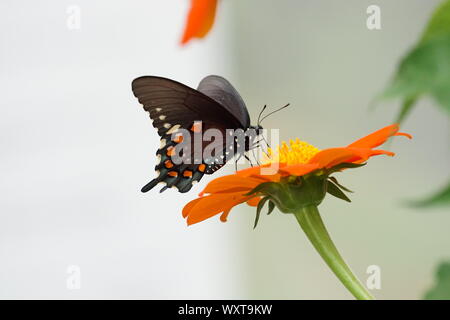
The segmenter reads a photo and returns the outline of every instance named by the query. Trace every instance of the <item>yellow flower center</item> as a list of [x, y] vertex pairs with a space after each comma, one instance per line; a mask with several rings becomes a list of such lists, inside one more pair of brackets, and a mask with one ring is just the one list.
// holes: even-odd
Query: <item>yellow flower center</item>
[[300, 140], [297, 138], [294, 140], [289, 140], [289, 146], [286, 142], [282, 141], [282, 144], [275, 149], [275, 152], [272, 148], [268, 148], [268, 157], [267, 155], [265, 163], [284, 163], [287, 165], [305, 164], [321, 150], [308, 143]]

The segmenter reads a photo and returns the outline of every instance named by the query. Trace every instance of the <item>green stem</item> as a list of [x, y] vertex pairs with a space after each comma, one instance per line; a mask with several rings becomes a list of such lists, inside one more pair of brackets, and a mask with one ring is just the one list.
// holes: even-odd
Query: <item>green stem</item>
[[359, 300], [370, 300], [374, 299], [372, 296], [355, 276], [342, 258], [330, 237], [324, 225], [319, 212], [316, 206], [309, 206], [300, 209], [295, 212], [294, 213], [300, 225], [315, 248], [330, 268], [348, 290]]

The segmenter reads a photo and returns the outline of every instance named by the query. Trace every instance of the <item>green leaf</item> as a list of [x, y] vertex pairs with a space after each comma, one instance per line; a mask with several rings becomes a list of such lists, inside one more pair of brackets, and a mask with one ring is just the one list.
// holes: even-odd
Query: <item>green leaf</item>
[[417, 202], [413, 203], [414, 206], [421, 207], [427, 207], [443, 205], [450, 205], [450, 181], [447, 186], [444, 189], [430, 197], [424, 200]]
[[437, 9], [430, 20], [419, 42], [406, 56], [400, 63], [395, 76], [389, 87], [383, 92], [382, 97], [387, 98], [400, 98], [403, 100], [401, 109], [397, 117], [397, 122], [403, 121], [410, 112], [419, 98], [424, 95], [430, 95], [450, 116], [450, 4], [450, 0], [448, 0], [441, 4]]
[[431, 18], [421, 38], [421, 42], [425, 42], [433, 38], [441, 36], [450, 34], [450, 1], [445, 1], [439, 5], [436, 9]]
[[401, 123], [406, 117], [412, 109], [417, 100], [417, 97], [415, 96], [413, 97], [411, 97], [404, 100], [400, 111], [395, 122], [396, 123]]
[[338, 198], [348, 202], [352, 202], [351, 201], [339, 187], [332, 182], [330, 181], [328, 182], [327, 191], [328, 193]]
[[265, 204], [270, 198], [271, 197], [267, 196], [263, 198], [259, 201], [259, 202], [257, 206], [256, 217], [255, 216], [254, 229], [255, 229], [258, 223], [260, 216], [261, 211], [263, 208]]
[[445, 262], [440, 264], [437, 270], [436, 275], [436, 281], [433, 288], [432, 288], [424, 295], [424, 299], [429, 300], [450, 300], [450, 262]]
[[330, 180], [340, 188], [345, 191], [348, 192], [353, 193], [353, 191], [347, 188], [340, 184], [336, 178], [334, 177], [329, 177]]

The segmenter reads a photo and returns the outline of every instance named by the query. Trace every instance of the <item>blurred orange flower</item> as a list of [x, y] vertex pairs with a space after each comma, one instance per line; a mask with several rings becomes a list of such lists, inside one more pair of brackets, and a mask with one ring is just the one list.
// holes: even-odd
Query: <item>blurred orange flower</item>
[[[280, 183], [280, 185], [291, 178], [304, 177], [310, 174], [316, 177], [323, 177], [324, 182], [323, 187], [325, 191], [322, 198], [318, 197], [320, 204], [326, 192], [328, 177], [331, 173], [358, 166], [373, 156], [380, 155], [394, 156], [393, 152], [377, 149], [373, 149], [382, 144], [389, 138], [393, 136], [404, 136], [411, 138], [409, 134], [398, 132], [399, 128], [398, 124], [393, 124], [356, 141], [346, 147], [333, 148], [325, 149], [321, 151], [308, 143], [299, 140], [291, 141], [289, 147], [285, 142], [275, 151], [269, 150], [270, 159], [265, 164], [239, 171], [234, 174], [221, 177], [211, 181], [199, 195], [200, 197], [188, 203], [183, 210], [183, 217], [187, 218], [187, 225], [198, 223], [222, 212], [220, 220], [225, 222], [231, 209], [238, 204], [245, 202], [251, 206], [257, 206], [263, 194], [259, 192], [251, 192], [257, 187], [268, 182]], [[272, 167], [275, 163], [278, 169], [270, 175], [260, 173], [262, 169]], [[348, 190], [339, 184], [335, 179], [331, 178], [333, 186]], [[347, 197], [328, 191], [332, 194], [342, 199], [349, 201]], [[290, 204], [276, 203], [280, 210], [286, 205], [288, 209]], [[322, 184], [317, 184], [319, 189], [322, 188]], [[301, 194], [306, 193], [301, 190]]]
[[212, 26], [214, 22], [215, 15], [217, 4], [217, 0], [191, 0], [191, 7], [188, 15], [185, 30], [180, 44], [185, 44], [193, 38], [202, 38], [208, 33]]

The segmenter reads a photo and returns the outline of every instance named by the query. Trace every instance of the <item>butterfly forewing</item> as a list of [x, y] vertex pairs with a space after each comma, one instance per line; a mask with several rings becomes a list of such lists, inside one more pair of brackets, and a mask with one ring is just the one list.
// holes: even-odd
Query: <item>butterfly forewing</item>
[[168, 130], [169, 125], [183, 124], [184, 126], [195, 121], [206, 120], [209, 122], [224, 123], [228, 124], [232, 128], [236, 128], [241, 127], [241, 121], [217, 102], [206, 95], [200, 92], [175, 81], [165, 78], [150, 76], [146, 76], [135, 79], [132, 83], [132, 89], [134, 94], [143, 106], [145, 110], [149, 112], [153, 121], [153, 125], [158, 129], [160, 136]]

